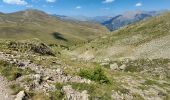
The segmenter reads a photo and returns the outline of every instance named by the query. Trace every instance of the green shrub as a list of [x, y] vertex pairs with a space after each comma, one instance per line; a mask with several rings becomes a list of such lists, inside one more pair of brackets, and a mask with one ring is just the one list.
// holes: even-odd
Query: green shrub
[[79, 75], [79, 76], [95, 81], [101, 83], [110, 83], [109, 79], [108, 78], [104, 73], [104, 71], [100, 68], [102, 67], [97, 66], [95, 69], [91, 70], [83, 70], [85, 69], [80, 70]]

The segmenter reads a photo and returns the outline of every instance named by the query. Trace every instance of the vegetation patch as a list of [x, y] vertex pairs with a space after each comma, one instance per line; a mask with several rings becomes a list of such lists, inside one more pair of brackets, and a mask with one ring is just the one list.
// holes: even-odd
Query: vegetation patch
[[131, 60], [127, 63], [126, 64], [127, 68], [126, 66], [125, 71], [128, 72], [128, 71], [131, 72], [140, 72], [147, 69], [149, 71], [151, 69], [155, 68], [159, 68], [161, 65], [162, 68], [166, 68], [168, 64], [170, 61], [170, 59], [164, 59], [160, 58], [158, 59], [152, 59], [154, 60], [147, 59], [143, 59]]
[[25, 89], [19, 86], [21, 85], [17, 84], [13, 84], [9, 86], [11, 90], [12, 88], [13, 92], [14, 96], [15, 95], [21, 91]]
[[0, 71], [1, 75], [2, 75], [8, 79], [8, 80], [12, 80], [11, 81], [16, 79], [22, 76], [23, 75], [27, 75], [31, 73], [32, 73], [34, 72], [30, 69], [26, 69], [24, 70], [16, 67], [16, 66], [5, 61], [1, 61], [0, 59]]
[[56, 90], [54, 92], [50, 92], [50, 96], [51, 100], [62, 100], [64, 98], [64, 94], [62, 90], [63, 84], [61, 83], [57, 83], [55, 84]]
[[91, 94], [95, 91], [95, 87], [97, 87], [93, 84], [81, 83], [71, 83], [73, 89], [81, 91], [86, 90], [87, 90], [89, 94]]
[[144, 100], [144, 99], [141, 95], [137, 94], [133, 94], [133, 100]]
[[155, 81], [151, 80], [147, 80], [142, 84], [145, 85], [150, 85], [159, 84]]
[[91, 70], [92, 69], [89, 70], [81, 69], [79, 73], [79, 76], [89, 79], [93, 81], [95, 81], [101, 83], [106, 83], [106, 84], [110, 83], [110, 81], [106, 75], [105, 74], [101, 67], [98, 66], [96, 67], [95, 68]]

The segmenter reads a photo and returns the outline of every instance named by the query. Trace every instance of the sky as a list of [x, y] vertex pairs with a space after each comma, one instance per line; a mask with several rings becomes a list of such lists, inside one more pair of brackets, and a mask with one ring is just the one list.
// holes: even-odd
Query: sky
[[50, 14], [64, 15], [71, 16], [75, 16], [79, 15], [92, 17], [93, 16], [101, 16], [117, 14], [122, 13], [126, 11], [137, 10], [141, 10], [150, 11], [170, 9], [170, 0], [0, 0], [0, 12], [8, 13], [22, 10], [29, 9], [37, 9], [42, 10]]

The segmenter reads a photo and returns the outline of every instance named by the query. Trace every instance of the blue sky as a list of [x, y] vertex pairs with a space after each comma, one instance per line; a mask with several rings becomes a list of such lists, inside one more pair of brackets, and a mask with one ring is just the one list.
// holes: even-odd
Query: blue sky
[[89, 16], [94, 16], [109, 15], [116, 14], [131, 10], [148, 10], [146, 11], [154, 10], [159, 10], [170, 9], [170, 0], [0, 0], [0, 12], [5, 12], [10, 13], [8, 12], [13, 12], [26, 9], [30, 9], [30, 8], [42, 10], [51, 14], [67, 15], [72, 16], [78, 15]]

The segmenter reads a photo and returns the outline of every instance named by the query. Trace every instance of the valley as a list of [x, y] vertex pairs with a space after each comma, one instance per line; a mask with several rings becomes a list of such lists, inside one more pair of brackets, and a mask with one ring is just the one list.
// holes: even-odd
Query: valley
[[38, 10], [32, 9], [8, 14], [0, 13], [0, 82], [0, 99], [7, 100], [169, 100], [170, 98], [170, 40], [170, 13], [166, 12], [159, 15], [155, 15], [146, 19], [134, 22], [118, 28], [118, 30], [110, 31], [104, 26], [98, 23], [83, 21], [77, 21], [61, 19], [57, 16], [53, 16]]

